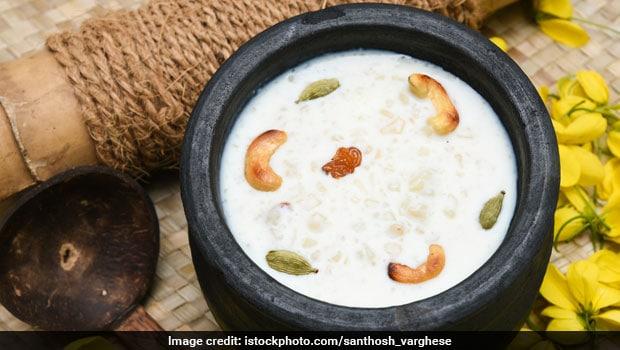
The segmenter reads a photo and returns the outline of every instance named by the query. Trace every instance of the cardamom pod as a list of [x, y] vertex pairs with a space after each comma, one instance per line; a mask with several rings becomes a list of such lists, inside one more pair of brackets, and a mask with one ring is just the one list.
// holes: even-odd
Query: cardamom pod
[[492, 228], [495, 224], [501, 211], [504, 197], [506, 191], [501, 191], [498, 195], [494, 196], [485, 203], [480, 213], [479, 220], [482, 227], [487, 230]]
[[301, 93], [297, 101], [294, 101], [297, 103], [322, 97], [327, 95], [331, 93], [337, 89], [340, 85], [338, 79], [323, 79], [314, 82], [308, 85]]
[[312, 273], [317, 273], [318, 269], [313, 268], [307, 260], [298, 254], [287, 250], [272, 250], [266, 255], [266, 259], [269, 266], [275, 270], [281, 272], [293, 275], [304, 275]]

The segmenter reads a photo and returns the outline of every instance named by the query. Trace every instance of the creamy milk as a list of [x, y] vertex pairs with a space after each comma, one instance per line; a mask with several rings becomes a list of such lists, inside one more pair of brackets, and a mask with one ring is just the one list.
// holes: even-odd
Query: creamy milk
[[[334, 304], [357, 307], [383, 307], [408, 303], [435, 295], [461, 282], [488, 260], [503, 240], [516, 206], [517, 173], [515, 156], [507, 133], [491, 107], [478, 93], [457, 77], [433, 64], [400, 54], [375, 50], [356, 50], [320, 56], [282, 74], [259, 90], [243, 110], [229, 136], [223, 155], [220, 180], [222, 204], [227, 224], [240, 246], [256, 264], [279, 282], [304, 295]], [[251, 187], [244, 177], [244, 159], [248, 146], [256, 136], [270, 129], [285, 130], [289, 138], [271, 157], [271, 166], [283, 179], [282, 185], [276, 192], [260, 192]], [[413, 73], [425, 73], [443, 85], [460, 115], [460, 123], [455, 131], [445, 136], [436, 135], [426, 122], [436, 112], [430, 100], [417, 98], [408, 89], [407, 77]], [[415, 268], [426, 261], [429, 244], [440, 244], [445, 249], [446, 267], [437, 277], [419, 284], [400, 284], [388, 278], [387, 267], [391, 261]], [[288, 249], [305, 257], [320, 273], [301, 276], [290, 275], [273, 270], [266, 263], [265, 256], [269, 250]], [[330, 160], [338, 148], [356, 146], [363, 154], [362, 163], [353, 174], [337, 179], [325, 174], [320, 168]], [[325, 97], [296, 104], [300, 92], [312, 81], [334, 77], [340, 81], [340, 88]], [[495, 226], [489, 230], [482, 229], [478, 219], [483, 204], [502, 190], [506, 191], [502, 212]], [[291, 203], [286, 208], [279, 208], [278, 203]]]

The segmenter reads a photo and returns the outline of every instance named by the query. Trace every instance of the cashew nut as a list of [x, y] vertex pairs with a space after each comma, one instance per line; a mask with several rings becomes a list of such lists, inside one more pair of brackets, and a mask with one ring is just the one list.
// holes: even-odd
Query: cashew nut
[[429, 248], [429, 254], [425, 263], [422, 264], [415, 268], [412, 268], [406, 265], [395, 263], [390, 263], [388, 266], [388, 275], [392, 280], [403, 283], [420, 283], [433, 278], [440, 274], [445, 265], [445, 254], [443, 249], [440, 245], [432, 244]]
[[270, 159], [276, 150], [287, 140], [287, 136], [286, 132], [278, 130], [268, 130], [255, 138], [248, 148], [246, 153], [245, 164], [245, 177], [249, 184], [254, 188], [261, 191], [275, 191], [281, 186], [282, 178], [273, 171], [269, 164]]
[[411, 91], [417, 96], [421, 98], [430, 98], [437, 112], [438, 113], [427, 121], [439, 135], [445, 135], [453, 131], [459, 125], [459, 117], [458, 112], [449, 97], [442, 85], [434, 79], [424, 74], [413, 74], [409, 76], [409, 86]]

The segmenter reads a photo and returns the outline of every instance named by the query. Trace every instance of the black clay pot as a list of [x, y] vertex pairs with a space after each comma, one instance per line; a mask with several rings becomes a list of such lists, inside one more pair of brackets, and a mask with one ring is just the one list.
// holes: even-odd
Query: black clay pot
[[[236, 330], [513, 330], [521, 325], [538, 291], [551, 251], [553, 216], [559, 185], [559, 163], [555, 138], [547, 112], [530, 81], [513, 61], [482, 36], [442, 16], [399, 6], [377, 5], [346, 5], [301, 15], [281, 23], [262, 33], [239, 49], [219, 70], [206, 87], [192, 115], [186, 135], [182, 160], [182, 195], [189, 226], [193, 259], [203, 291], [215, 317], [225, 329]], [[337, 306], [308, 298], [280, 284], [261, 270], [246, 256], [229, 231], [223, 218], [219, 197], [219, 170], [224, 143], [239, 113], [258, 87], [293, 66], [321, 54], [354, 48], [374, 48], [391, 50], [435, 63], [464, 80], [485, 97], [500, 117], [510, 136], [518, 161], [518, 204], [507, 235], [496, 253], [476, 272], [461, 283], [442, 293], [427, 299], [400, 306], [375, 309]]]

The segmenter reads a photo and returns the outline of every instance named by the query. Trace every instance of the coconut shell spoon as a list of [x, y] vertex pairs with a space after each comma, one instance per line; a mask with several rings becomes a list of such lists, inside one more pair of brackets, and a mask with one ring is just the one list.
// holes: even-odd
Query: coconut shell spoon
[[15, 204], [0, 223], [0, 302], [14, 315], [23, 321], [42, 329], [70, 331], [129, 330], [162, 331], [161, 327], [148, 315], [140, 304], [153, 279], [159, 250], [159, 227], [153, 205], [143, 188], [130, 178], [104, 167], [82, 167], [67, 171], [26, 192]]

